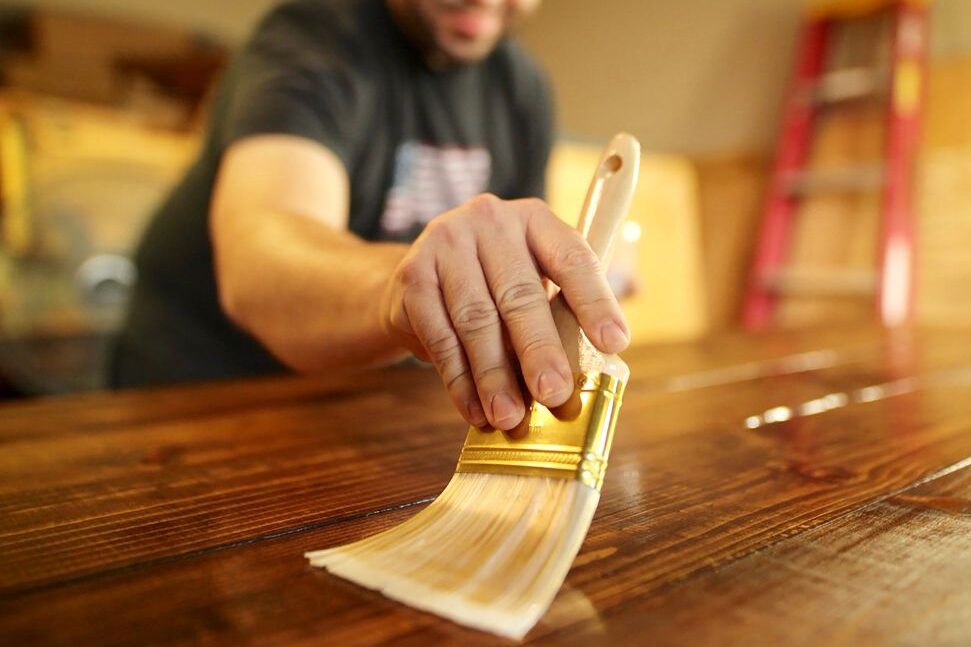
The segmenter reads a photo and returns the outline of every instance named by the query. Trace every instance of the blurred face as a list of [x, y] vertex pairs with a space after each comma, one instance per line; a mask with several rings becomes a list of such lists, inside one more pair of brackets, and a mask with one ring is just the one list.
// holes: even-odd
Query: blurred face
[[467, 64], [481, 60], [491, 52], [503, 35], [538, 7], [540, 0], [387, 0], [393, 15], [406, 34], [423, 52], [431, 65]]

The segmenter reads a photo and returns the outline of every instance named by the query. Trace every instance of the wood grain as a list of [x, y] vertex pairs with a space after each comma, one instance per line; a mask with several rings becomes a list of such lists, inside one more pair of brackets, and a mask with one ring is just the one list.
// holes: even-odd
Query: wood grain
[[971, 468], [967, 467], [843, 516], [720, 569], [710, 569], [656, 597], [636, 600], [608, 617], [575, 625], [555, 638], [560, 644], [585, 645], [590, 639], [603, 640], [655, 632], [657, 627], [669, 628], [653, 635], [655, 644], [783, 644], [792, 645], [967, 644], [971, 629], [971, 592], [965, 584], [971, 577]]
[[[271, 535], [435, 496], [452, 471], [461, 440], [460, 418], [449, 409], [433, 375], [425, 371], [400, 371], [347, 382], [332, 380], [215, 386], [206, 388], [82, 397], [9, 408], [0, 425], [0, 496], [0, 589], [45, 583], [168, 556]], [[401, 419], [423, 421], [422, 434], [402, 432]]]
[[[895, 636], [877, 631], [880, 617], [899, 618], [913, 636], [970, 637], [961, 609], [944, 604], [930, 621], [896, 611], [912, 599], [885, 579], [927, 551], [923, 580], [939, 599], [963, 600], [960, 580], [940, 575], [948, 555], [966, 565], [964, 472], [935, 478], [971, 458], [971, 341], [966, 331], [885, 333], [865, 329], [761, 336], [728, 335], [697, 343], [637, 349], [626, 356], [636, 375], [629, 387], [600, 509], [563, 593], [528, 640], [543, 643], [719, 642], [722, 634], [750, 642], [781, 636], [807, 643]], [[407, 518], [441, 490], [453, 470], [463, 430], [431, 372], [416, 367], [316, 379], [283, 378], [232, 384], [56, 399], [0, 408], [0, 642], [4, 644], [127, 644], [255, 642], [261, 644], [493, 643], [491, 638], [406, 608], [306, 567], [301, 553], [362, 537]], [[838, 614], [853, 594], [877, 615], [852, 615], [836, 634], [814, 627], [814, 613]], [[795, 417], [750, 428], [750, 417], [787, 406]], [[815, 414], [803, 405], [843, 393], [844, 405]], [[914, 538], [944, 535], [942, 549]], [[871, 528], [875, 543], [853, 543]]]

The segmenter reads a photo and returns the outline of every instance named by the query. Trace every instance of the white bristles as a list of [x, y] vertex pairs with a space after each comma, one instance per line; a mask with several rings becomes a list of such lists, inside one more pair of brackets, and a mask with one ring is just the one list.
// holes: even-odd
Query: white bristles
[[564, 580], [586, 534], [599, 500], [599, 492], [577, 481], [535, 476], [457, 473], [440, 496], [425, 509], [397, 527], [350, 545], [305, 554], [312, 564], [408, 605], [440, 615], [456, 622], [513, 639], [521, 639], [547, 610]]

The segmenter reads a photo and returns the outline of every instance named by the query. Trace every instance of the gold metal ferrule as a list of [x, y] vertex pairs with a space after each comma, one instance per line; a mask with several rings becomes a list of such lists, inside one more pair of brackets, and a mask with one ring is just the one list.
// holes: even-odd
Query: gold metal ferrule
[[625, 384], [613, 376], [601, 373], [580, 375], [577, 380], [578, 394], [580, 402], [579, 411], [566, 414], [558, 408], [556, 413], [534, 401], [528, 413], [529, 429], [525, 438], [515, 440], [500, 431], [470, 428], [455, 471], [469, 473], [493, 473], [575, 479], [599, 491], [602, 486]]

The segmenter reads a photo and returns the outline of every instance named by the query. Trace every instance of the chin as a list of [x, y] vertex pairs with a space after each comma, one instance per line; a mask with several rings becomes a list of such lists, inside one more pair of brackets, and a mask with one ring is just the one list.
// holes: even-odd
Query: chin
[[459, 39], [441, 38], [437, 44], [438, 51], [453, 64], [473, 64], [481, 61], [490, 55], [499, 43], [499, 38], [480, 41], [468, 41]]

